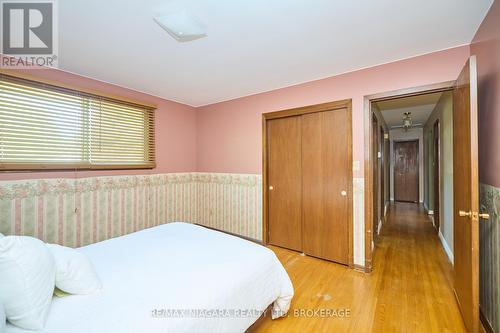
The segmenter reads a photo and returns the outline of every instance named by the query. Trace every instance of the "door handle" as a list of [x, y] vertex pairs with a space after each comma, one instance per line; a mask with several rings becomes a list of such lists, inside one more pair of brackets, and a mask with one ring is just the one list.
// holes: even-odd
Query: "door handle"
[[487, 213], [480, 213], [479, 216], [479, 218], [486, 220], [489, 220], [490, 219], [490, 215]]
[[468, 212], [461, 210], [459, 210], [459, 216], [462, 217], [470, 217], [468, 218], [472, 217], [472, 212], [470, 211], [466, 211]]
[[479, 213], [479, 214], [475, 212], [459, 210], [459, 215], [460, 217], [464, 217], [475, 218], [475, 219], [480, 218], [480, 219], [489, 220], [490, 216], [488, 213]]
[[269, 190], [271, 191], [274, 190], [274, 186], [270, 185], [272, 186], [269, 186]]
[[343, 196], [347, 196], [347, 192], [344, 190], [342, 191], [341, 192], [342, 197]]

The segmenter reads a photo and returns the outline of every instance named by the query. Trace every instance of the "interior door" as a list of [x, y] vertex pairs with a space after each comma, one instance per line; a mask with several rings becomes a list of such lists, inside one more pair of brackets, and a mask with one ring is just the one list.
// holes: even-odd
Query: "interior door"
[[418, 203], [419, 199], [419, 144], [418, 140], [409, 141], [394, 142], [394, 193], [395, 201], [410, 202]]
[[268, 155], [268, 182], [269, 186], [268, 197], [268, 209], [269, 243], [275, 245], [302, 252], [302, 198], [301, 179], [302, 175], [301, 160], [301, 122], [300, 116], [295, 116], [270, 120], [267, 121]]
[[468, 61], [457, 79], [453, 92], [453, 140], [454, 204], [454, 271], [455, 275], [454, 284], [455, 292], [466, 327], [469, 332], [479, 332], [479, 216], [478, 134], [477, 105], [477, 82], [476, 59], [473, 55]]
[[313, 113], [302, 116], [302, 134], [303, 202], [304, 252], [309, 255], [330, 260], [344, 264], [348, 264], [349, 242], [349, 202], [352, 177], [352, 163], [349, 138], [351, 125], [349, 112], [346, 108], [336, 110]]
[[440, 132], [439, 119], [434, 124], [433, 137], [433, 163], [434, 169], [433, 167], [434, 176], [433, 174], [434, 194], [433, 215], [435, 227], [439, 232], [440, 222], [440, 188], [441, 184], [440, 175]]
[[380, 168], [379, 172], [380, 176], [380, 187], [379, 196], [380, 194], [379, 206], [381, 219], [383, 219], [385, 211], [385, 167], [386, 169], [385, 158], [386, 153], [385, 146], [384, 131], [383, 127], [380, 127], [379, 139], [381, 156], [379, 160], [379, 164]]
[[374, 114], [372, 116], [372, 149], [373, 171], [372, 177], [373, 181], [373, 192], [372, 199], [373, 215], [372, 219], [373, 241], [377, 242], [378, 233], [379, 215], [379, 196], [380, 192], [379, 179], [379, 162], [380, 160], [378, 156], [379, 148], [379, 130], [378, 121]]

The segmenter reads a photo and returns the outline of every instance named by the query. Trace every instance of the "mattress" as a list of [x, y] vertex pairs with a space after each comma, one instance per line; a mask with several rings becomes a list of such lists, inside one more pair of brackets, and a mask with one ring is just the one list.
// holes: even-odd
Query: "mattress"
[[[95, 294], [82, 296], [54, 297], [46, 326], [41, 332], [59, 333], [158, 332], [243, 332], [257, 320], [260, 315], [269, 305], [273, 304], [273, 317], [278, 317], [287, 312], [293, 295], [293, 287], [285, 270], [273, 252], [267, 248], [243, 239], [192, 224], [175, 222], [144, 230], [76, 249], [87, 255], [93, 264], [103, 284], [103, 289]], [[7, 324], [6, 333], [32, 332]]]

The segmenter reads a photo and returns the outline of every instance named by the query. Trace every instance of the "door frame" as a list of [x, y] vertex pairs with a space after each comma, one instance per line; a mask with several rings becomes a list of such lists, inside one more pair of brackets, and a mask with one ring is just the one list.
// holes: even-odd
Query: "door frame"
[[373, 218], [373, 164], [374, 166], [372, 147], [372, 132], [371, 115], [373, 111], [372, 107], [372, 103], [380, 101], [421, 95], [436, 92], [452, 91], [455, 81], [444, 82], [396, 90], [380, 93], [364, 96], [364, 110], [363, 114], [364, 126], [364, 195], [365, 235], [365, 272], [371, 272], [373, 268], [373, 259], [375, 248], [372, 249], [373, 231], [371, 226]]
[[419, 203], [420, 195], [420, 179], [421, 181], [420, 172], [420, 140], [418, 139], [411, 138], [409, 139], [400, 139], [394, 140], [392, 141], [393, 145], [393, 155], [394, 153], [393, 159], [394, 161], [393, 166], [395, 165], [395, 157], [396, 151], [395, 147], [397, 143], [410, 142], [416, 142], [417, 144], [417, 164], [418, 168], [417, 177], [417, 201], [413, 202], [414, 201], [400, 201], [396, 200], [395, 173], [395, 169], [393, 168], [392, 173], [393, 171], [393, 176], [394, 182], [393, 180], [394, 198], [394, 202], [398, 202]]
[[348, 266], [354, 269], [354, 255], [353, 213], [353, 179], [352, 156], [352, 98], [343, 100], [313, 105], [265, 113], [262, 114], [262, 171], [263, 175], [262, 180], [262, 205], [263, 209], [262, 216], [262, 233], [263, 245], [268, 245], [268, 236], [269, 238], [268, 227], [269, 223], [268, 218], [268, 165], [268, 157], [267, 121], [274, 119], [307, 114], [312, 113], [342, 109], [347, 109], [349, 127], [347, 140], [348, 142], [348, 160], [351, 160], [349, 171], [351, 181], [348, 184]]

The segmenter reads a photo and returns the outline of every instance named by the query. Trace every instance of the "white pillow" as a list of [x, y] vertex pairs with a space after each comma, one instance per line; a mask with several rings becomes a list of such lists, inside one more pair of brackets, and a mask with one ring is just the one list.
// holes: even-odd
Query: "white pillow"
[[35, 238], [23, 236], [7, 236], [0, 239], [0, 300], [3, 304], [7, 319], [14, 325], [27, 329], [42, 329], [45, 324], [50, 308], [55, 282], [55, 262], [50, 252], [42, 241]]
[[46, 244], [54, 257], [56, 264], [56, 287], [68, 293], [81, 295], [90, 294], [102, 288], [102, 285], [91, 263], [84, 254], [74, 249], [54, 244]]
[[0, 333], [4, 333], [5, 329], [6, 321], [6, 317], [4, 309], [2, 304], [0, 301]]

